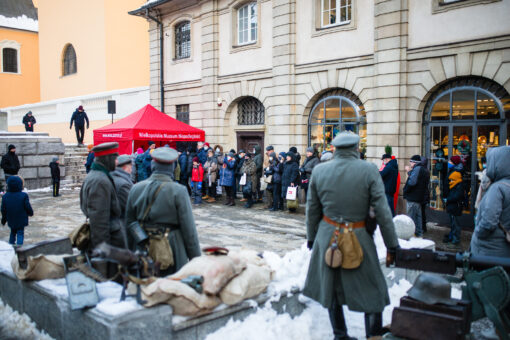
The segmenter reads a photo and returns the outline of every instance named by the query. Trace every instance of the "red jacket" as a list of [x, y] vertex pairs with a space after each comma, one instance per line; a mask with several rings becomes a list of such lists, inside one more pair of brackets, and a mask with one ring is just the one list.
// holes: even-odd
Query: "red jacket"
[[201, 164], [200, 163], [198, 167], [193, 166], [192, 172], [192, 176], [191, 180], [194, 182], [203, 182], [204, 169], [203, 168]]

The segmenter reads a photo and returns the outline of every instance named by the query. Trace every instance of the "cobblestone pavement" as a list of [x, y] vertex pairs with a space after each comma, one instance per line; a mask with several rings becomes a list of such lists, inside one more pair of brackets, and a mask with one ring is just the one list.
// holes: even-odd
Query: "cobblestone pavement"
[[[245, 209], [239, 201], [235, 207], [228, 207], [219, 202], [212, 204], [204, 203], [199, 206], [194, 206], [193, 209], [201, 246], [218, 245], [234, 248], [243, 247], [254, 249], [258, 251], [270, 250], [282, 254], [297, 248], [305, 241], [306, 233], [303, 214], [291, 214], [287, 212], [275, 212], [263, 211], [263, 204], [256, 204], [250, 209]], [[34, 217], [30, 218], [30, 224], [25, 230], [25, 244], [35, 243], [44, 240], [66, 236], [77, 226], [86, 221], [79, 207], [79, 188], [61, 191], [62, 197], [53, 198], [50, 192], [29, 192], [31, 203], [34, 209]], [[9, 237], [10, 228], [0, 226], [0, 239], [7, 241]]]

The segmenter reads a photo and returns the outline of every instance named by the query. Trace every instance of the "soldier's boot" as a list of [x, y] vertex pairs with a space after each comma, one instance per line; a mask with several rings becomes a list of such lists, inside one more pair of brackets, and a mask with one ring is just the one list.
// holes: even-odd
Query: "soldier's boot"
[[366, 336], [367, 340], [370, 339], [374, 340], [377, 339], [381, 339], [382, 337], [381, 336], [385, 333], [385, 329], [382, 326], [382, 313], [365, 313], [365, 328]]
[[342, 307], [335, 303], [333, 308], [328, 309], [330, 321], [332, 326], [335, 340], [357, 340], [355, 338], [348, 336], [347, 329], [344, 316]]

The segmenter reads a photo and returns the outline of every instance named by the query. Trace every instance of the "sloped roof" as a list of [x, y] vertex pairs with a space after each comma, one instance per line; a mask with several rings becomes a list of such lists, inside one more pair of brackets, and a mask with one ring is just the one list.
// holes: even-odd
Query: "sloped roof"
[[34, 6], [32, 0], [0, 0], [0, 15], [9, 18], [14, 17], [14, 18], [23, 16], [24, 14], [28, 18], [35, 20], [38, 20], [38, 14], [37, 10]]
[[146, 9], [150, 9], [158, 6], [167, 2], [172, 1], [170, 0], [148, 0], [146, 3], [139, 8], [135, 10], [128, 12], [128, 14], [135, 15], [142, 15], [145, 13]]

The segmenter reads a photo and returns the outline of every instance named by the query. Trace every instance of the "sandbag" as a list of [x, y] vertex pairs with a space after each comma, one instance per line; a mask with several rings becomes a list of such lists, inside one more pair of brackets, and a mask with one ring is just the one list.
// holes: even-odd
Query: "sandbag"
[[22, 269], [19, 265], [17, 255], [12, 258], [11, 264], [13, 271], [18, 279], [23, 280], [38, 280], [51, 279], [64, 278], [65, 274], [63, 258], [70, 255], [66, 254], [67, 255], [46, 255], [28, 256], [27, 261], [27, 269]]
[[218, 294], [225, 285], [234, 277], [240, 273], [246, 267], [246, 263], [239, 258], [222, 255], [205, 255], [193, 258], [193, 259], [185, 265], [176, 273], [171, 276], [173, 278], [182, 279], [192, 275], [204, 276], [203, 288], [205, 293], [212, 295]]
[[247, 263], [247, 264], [251, 264], [259, 266], [266, 266], [268, 265], [266, 261], [263, 257], [259, 256], [259, 254], [257, 251], [249, 249], [239, 249], [241, 250], [237, 250], [231, 251], [229, 252], [228, 256], [235, 258], [237, 258], [241, 261], [243, 261]]
[[242, 273], [235, 277], [224, 287], [220, 293], [220, 297], [222, 302], [228, 305], [233, 305], [250, 298], [256, 296], [265, 291], [271, 281], [272, 273], [271, 269], [267, 266], [259, 266], [249, 263]]
[[162, 303], [169, 304], [173, 309], [173, 314], [177, 315], [190, 316], [202, 315], [210, 312], [222, 302], [218, 297], [205, 294], [199, 294], [192, 288], [185, 284], [167, 277], [157, 279], [156, 281], [146, 286], [142, 287], [142, 298], [148, 302], [143, 307], [150, 307]]

